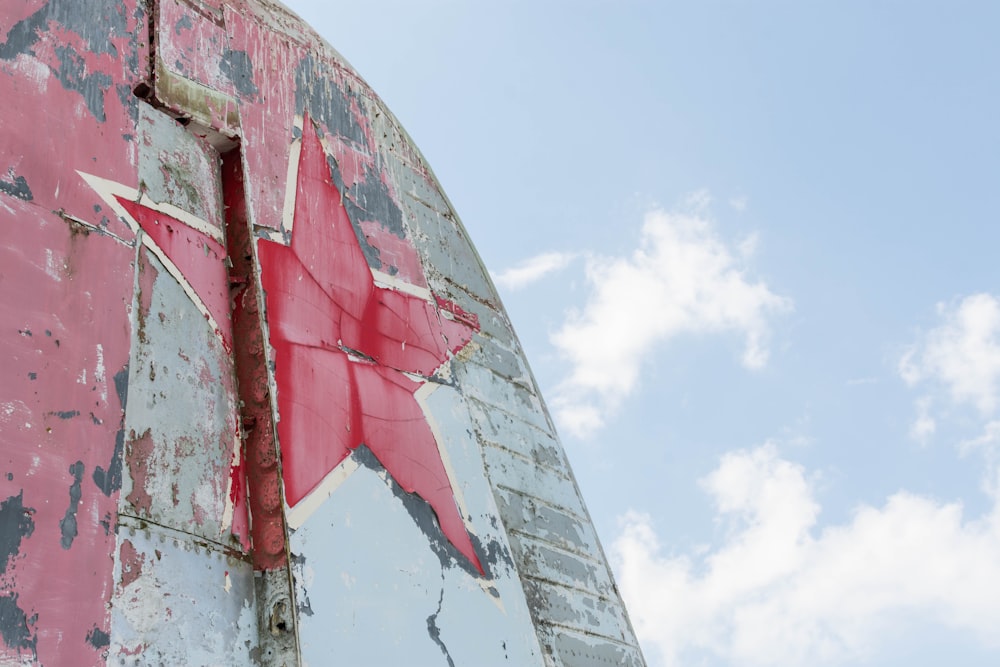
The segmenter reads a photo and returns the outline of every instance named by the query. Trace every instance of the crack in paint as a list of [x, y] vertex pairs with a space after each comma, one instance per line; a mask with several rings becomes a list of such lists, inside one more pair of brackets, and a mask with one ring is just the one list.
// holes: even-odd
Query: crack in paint
[[[437, 616], [441, 613], [443, 603], [444, 587], [442, 586], [439, 597], [437, 610], [432, 614], [427, 617], [427, 624], [429, 636], [438, 645], [445, 657], [449, 667], [455, 667], [455, 664], [446, 646], [440, 637], [441, 630], [437, 625]], [[442, 571], [442, 584], [444, 584], [444, 574]]]

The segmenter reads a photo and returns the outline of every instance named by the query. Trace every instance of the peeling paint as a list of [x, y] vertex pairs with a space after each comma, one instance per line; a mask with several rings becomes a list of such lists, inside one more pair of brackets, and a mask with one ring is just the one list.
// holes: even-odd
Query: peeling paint
[[23, 539], [31, 536], [35, 528], [35, 524], [32, 518], [34, 510], [23, 505], [23, 491], [17, 495], [8, 497], [0, 503], [0, 571], [6, 572], [12, 560], [18, 553]]
[[152, 440], [151, 428], [137, 436], [133, 430], [130, 434], [126, 456], [132, 484], [131, 492], [125, 498], [131, 505], [134, 511], [143, 513], [148, 515], [152, 509], [152, 497], [146, 487], [150, 471], [149, 469], [155, 446]]
[[78, 534], [77, 515], [82, 495], [82, 489], [81, 485], [85, 468], [82, 461], [78, 461], [70, 466], [69, 471], [74, 478], [69, 490], [70, 503], [63, 518], [60, 522], [61, 538], [61, 547], [67, 550], [71, 548], [74, 540]]
[[34, 618], [28, 618], [25, 612], [19, 605], [19, 597], [16, 593], [8, 595], [0, 595], [0, 633], [6, 646], [17, 650], [19, 654], [23, 651], [28, 651], [34, 658], [37, 650], [37, 636], [28, 625], [34, 625]]
[[26, 201], [32, 201], [33, 195], [24, 176], [14, 174], [13, 169], [8, 170], [9, 181], [0, 178], [0, 192], [13, 197]]
[[[331, 654], [347, 664], [642, 665], [640, 652], [568, 463], [509, 321], [465, 231], [419, 152], [377, 96], [336, 52], [286, 10], [266, 0], [125, 0], [34, 0], [11, 7], [0, 47], [0, 97], [19, 100], [0, 133], [6, 152], [0, 176], [0, 322], [0, 347], [10, 367], [0, 404], [8, 462], [0, 483], [0, 662], [50, 664], [323, 664]], [[66, 131], [38, 134], [39, 123]]]
[[86, 642], [94, 648], [99, 650], [106, 648], [110, 645], [110, 637], [108, 633], [96, 627], [87, 632], [86, 638]]
[[146, 559], [145, 555], [138, 552], [131, 540], [126, 539], [122, 541], [119, 551], [119, 560], [121, 571], [121, 575], [119, 581], [122, 588], [127, 588], [140, 578]]
[[253, 68], [247, 52], [227, 49], [223, 52], [220, 62], [220, 72], [231, 81], [238, 94], [244, 97], [255, 97], [258, 93], [258, 89], [254, 82]]
[[16, 55], [29, 52], [50, 25], [59, 26], [79, 36], [90, 51], [118, 57], [118, 52], [110, 37], [124, 37], [128, 35], [125, 6], [110, 5], [102, 0], [75, 0], [71, 2], [61, 2], [57, 0], [47, 0], [40, 9], [14, 25], [9, 32], [7, 40], [0, 48], [0, 59], [11, 59]]
[[[415, 492], [432, 505], [446, 536], [477, 569], [482, 569], [460, 516], [434, 438], [413, 395], [422, 385], [402, 373], [429, 377], [471, 338], [470, 325], [440, 317], [432, 303], [402, 292], [377, 287], [356, 241], [350, 219], [335, 186], [329, 183], [329, 171], [321, 144], [307, 118], [298, 177], [300, 195], [295, 214], [298, 224], [290, 247], [264, 240], [258, 245], [276, 360], [279, 409], [284, 418], [279, 424], [287, 502], [294, 507], [363, 442], [408, 492]], [[340, 395], [336, 405], [329, 405], [327, 397]], [[295, 387], [304, 383], [310, 390], [296, 393]], [[335, 266], [325, 258], [339, 257]]]
[[86, 64], [80, 54], [70, 47], [66, 46], [59, 46], [54, 49], [60, 65], [56, 73], [57, 78], [66, 89], [77, 92], [82, 96], [89, 111], [98, 121], [103, 123], [107, 120], [104, 110], [105, 94], [110, 87], [113, 81], [110, 76], [102, 72], [88, 72]]
[[120, 490], [122, 483], [122, 459], [124, 450], [125, 432], [124, 422], [127, 399], [129, 368], [127, 364], [123, 369], [116, 373], [114, 377], [115, 390], [122, 410], [120, 426], [115, 435], [114, 447], [109, 465], [106, 469], [100, 466], [95, 467], [92, 478], [95, 484], [102, 492], [106, 496], [110, 497], [113, 492]]

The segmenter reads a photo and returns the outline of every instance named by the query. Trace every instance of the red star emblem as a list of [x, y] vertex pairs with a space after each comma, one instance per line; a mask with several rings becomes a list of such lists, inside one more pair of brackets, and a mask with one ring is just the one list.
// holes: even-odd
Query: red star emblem
[[[479, 330], [477, 319], [449, 301], [432, 295], [426, 287], [396, 282], [392, 288], [378, 283], [364, 256], [312, 122], [305, 120], [298, 167], [291, 246], [260, 239], [258, 250], [275, 369], [285, 498], [293, 525], [300, 525], [331, 489], [330, 480], [351, 473], [352, 452], [364, 444], [405, 492], [417, 494], [432, 507], [445, 538], [483, 574], [483, 568], [476, 554], [431, 424], [418, 398], [437, 386], [438, 372]], [[223, 262], [227, 255], [222, 230], [173, 206], [153, 202], [140, 191], [80, 172], [169, 270], [230, 351], [233, 344], [228, 277]]]
[[378, 285], [364, 256], [327, 161], [326, 154], [311, 122], [305, 119], [298, 171], [291, 246], [260, 239], [258, 249], [271, 343], [275, 351], [275, 370], [280, 418], [278, 426], [286, 501], [293, 510], [364, 443], [404, 491], [417, 494], [433, 508], [445, 537], [482, 573], [431, 425], [415, 395], [456, 352], [466, 345], [478, 327], [477, 320], [446, 300], [435, 298], [425, 288], [396, 289]]

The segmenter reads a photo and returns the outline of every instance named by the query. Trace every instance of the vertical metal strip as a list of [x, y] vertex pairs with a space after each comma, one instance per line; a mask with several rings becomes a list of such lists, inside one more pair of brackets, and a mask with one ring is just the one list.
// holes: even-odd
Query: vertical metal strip
[[228, 249], [231, 264], [230, 281], [233, 304], [234, 356], [240, 399], [248, 502], [251, 516], [252, 557], [256, 576], [261, 664], [266, 665], [299, 666], [294, 590], [290, 569], [279, 453], [276, 440], [268, 380], [266, 346], [261, 317], [261, 296], [245, 195], [240, 150], [233, 150], [223, 156], [222, 174]]

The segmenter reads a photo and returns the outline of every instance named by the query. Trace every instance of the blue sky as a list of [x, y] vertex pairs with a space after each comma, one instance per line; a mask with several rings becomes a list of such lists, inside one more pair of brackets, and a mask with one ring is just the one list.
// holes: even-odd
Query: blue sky
[[425, 154], [494, 277], [543, 389], [651, 665], [994, 665], [1000, 656], [1000, 294], [997, 265], [1000, 223], [1000, 5], [987, 2], [535, 2], [478, 3], [453, 1], [340, 3], [300, 0], [286, 3], [319, 30], [379, 93]]

